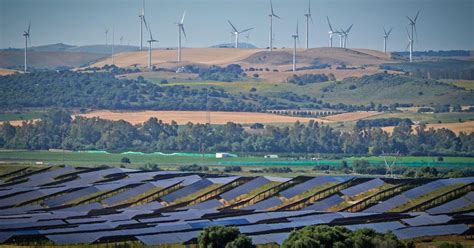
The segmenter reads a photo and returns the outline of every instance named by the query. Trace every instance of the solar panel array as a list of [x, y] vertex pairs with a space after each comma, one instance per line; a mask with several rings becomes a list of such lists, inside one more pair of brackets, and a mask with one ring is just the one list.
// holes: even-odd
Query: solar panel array
[[202, 179], [189, 185], [174, 192], [161, 197], [161, 199], [167, 202], [172, 202], [180, 198], [185, 197], [189, 195], [199, 191], [213, 184], [210, 180], [206, 179]]
[[454, 211], [460, 210], [474, 203], [474, 192], [470, 192], [464, 196], [445, 203], [427, 210], [428, 213], [433, 214], [438, 214], [456, 212]]
[[383, 185], [384, 185], [385, 182], [382, 180], [378, 178], [377, 178], [364, 183], [363, 183], [350, 187], [346, 189], [341, 190], [342, 195], [343, 194], [351, 197], [370, 190], [373, 189], [377, 188]]
[[436, 190], [443, 187], [455, 184], [466, 184], [474, 182], [474, 178], [470, 177], [471, 178], [464, 178], [442, 179], [436, 180], [420, 186], [414, 188], [404, 192], [399, 195], [393, 197], [383, 202], [373, 206], [363, 211], [365, 212], [386, 212], [393, 208], [404, 204], [408, 202], [409, 200], [414, 199]]
[[221, 198], [227, 201], [229, 201], [249, 192], [253, 190], [270, 182], [270, 180], [264, 177], [258, 177], [254, 179], [237, 187], [220, 195]]
[[311, 179], [307, 181], [296, 185], [292, 187], [281, 192], [280, 191], [280, 195], [288, 199], [303, 193], [315, 187], [326, 183], [333, 182], [341, 183], [349, 180], [353, 178], [352, 177], [346, 176], [320, 176]]
[[333, 195], [329, 197], [321, 200], [319, 200], [317, 201], [311, 205], [305, 208], [306, 210], [310, 210], [325, 211], [330, 208], [344, 201], [344, 199], [338, 195]]
[[[341, 194], [354, 195], [380, 185], [382, 180], [372, 179], [366, 182], [349, 188], [317, 201], [303, 210], [287, 211], [269, 211], [268, 209], [282, 204], [282, 194], [277, 193], [259, 202], [239, 210], [235, 209], [231, 211], [221, 210], [227, 198], [231, 200], [271, 182], [287, 182], [290, 178], [257, 177], [244, 184], [219, 195], [213, 194], [201, 202], [186, 206], [180, 205], [175, 207], [165, 204], [188, 196], [214, 184], [227, 184], [239, 178], [166, 171], [143, 173], [134, 170], [116, 169], [103, 169], [91, 172], [65, 167], [40, 173], [28, 177], [28, 184], [0, 185], [0, 244], [12, 244], [19, 237], [24, 240], [33, 242], [38, 239], [47, 239], [57, 245], [88, 244], [109, 240], [138, 240], [146, 245], [154, 245], [190, 242], [197, 237], [203, 228], [216, 225], [235, 226], [242, 232], [250, 236], [254, 244], [282, 243], [292, 230], [311, 225], [342, 225], [352, 230], [363, 228], [371, 228], [380, 232], [391, 231], [401, 239], [438, 235], [461, 235], [467, 230], [470, 223], [469, 214], [458, 214], [432, 215], [428, 213], [391, 214], [389, 220], [376, 213], [323, 212], [343, 201]], [[326, 182], [345, 182], [353, 177], [343, 177], [325, 176], [310, 179], [286, 191], [287, 196], [304, 192], [303, 186], [311, 188]], [[118, 205], [112, 208], [106, 205], [116, 205], [157, 187], [163, 188], [180, 183], [179, 187], [169, 189], [168, 193], [158, 199], [152, 198], [129, 205]], [[472, 182], [472, 178], [446, 179], [420, 186], [427, 190], [446, 185]], [[103, 192], [116, 192], [107, 198], [99, 198], [86, 203], [72, 204], [71, 203]], [[77, 173], [71, 180], [47, 187], [43, 184], [57, 181], [59, 176], [71, 173]], [[419, 189], [399, 195], [395, 198], [402, 202], [420, 193]], [[471, 192], [459, 198], [472, 203], [474, 196]], [[114, 190], [129, 186], [128, 190], [118, 193]]]

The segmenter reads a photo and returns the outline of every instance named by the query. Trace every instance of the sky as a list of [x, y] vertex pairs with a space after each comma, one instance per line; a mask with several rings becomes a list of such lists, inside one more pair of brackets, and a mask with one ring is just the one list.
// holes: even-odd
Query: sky
[[[417, 22], [418, 38], [415, 42], [415, 50], [446, 50], [463, 49], [474, 50], [474, 0], [311, 0], [313, 23], [310, 23], [310, 47], [328, 46], [329, 41], [327, 15], [331, 20], [333, 27], [339, 29], [354, 25], [349, 35], [348, 47], [383, 50], [383, 28], [394, 28], [388, 43], [388, 51], [405, 51], [408, 42], [406, 31], [408, 24], [407, 14], [413, 18], [420, 9], [420, 15]], [[112, 39], [112, 28], [115, 34], [115, 43], [119, 44], [119, 38], [123, 36], [122, 44], [139, 45], [139, 16], [142, 6], [142, 0], [0, 0], [0, 48], [14, 47], [19, 48], [24, 46], [23, 32], [31, 19], [31, 41], [33, 46], [57, 43], [77, 45], [105, 44], [105, 28], [110, 30], [108, 40]], [[249, 42], [259, 47], [268, 47], [270, 0], [145, 0], [147, 21], [150, 25], [154, 38], [158, 40], [157, 47], [177, 47], [178, 28], [174, 23], [180, 20], [182, 13], [186, 8], [185, 27], [188, 40], [183, 42], [184, 47], [206, 47], [231, 41], [230, 26], [227, 22], [228, 18], [239, 29], [254, 28], [249, 35]], [[305, 22], [304, 15], [307, 9], [308, 0], [273, 0], [274, 12], [280, 16], [281, 20], [274, 20], [275, 47], [292, 47], [292, 36], [299, 21], [301, 46], [304, 46], [305, 32]], [[246, 35], [240, 35], [240, 41], [247, 41]], [[333, 40], [338, 45], [338, 36]], [[144, 39], [148, 39], [147, 33]]]

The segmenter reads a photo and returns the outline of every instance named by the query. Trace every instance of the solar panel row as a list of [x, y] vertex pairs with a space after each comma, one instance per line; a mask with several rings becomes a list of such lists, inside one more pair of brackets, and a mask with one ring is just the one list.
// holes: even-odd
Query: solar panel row
[[235, 188], [224, 193], [220, 195], [221, 198], [227, 201], [229, 201], [249, 192], [253, 190], [270, 182], [271, 181], [264, 177], [258, 177], [254, 179]]
[[333, 195], [329, 197], [322, 200], [319, 200], [314, 203], [311, 205], [303, 209], [307, 210], [310, 210], [325, 211], [330, 208], [344, 201], [345, 200], [338, 195]]
[[376, 188], [380, 187], [380, 186], [384, 185], [385, 182], [382, 180], [378, 178], [371, 180], [364, 183], [359, 184], [340, 191], [345, 195], [350, 196], [352, 196], [351, 197], [370, 190]]
[[212, 182], [207, 179], [203, 179], [182, 188], [176, 191], [161, 197], [161, 199], [167, 202], [172, 202], [180, 198], [185, 197], [196, 192], [209, 186], [213, 184]]
[[320, 176], [311, 179], [307, 181], [296, 185], [292, 187], [281, 192], [280, 191], [280, 195], [288, 199], [300, 194], [301, 194], [319, 185], [321, 185], [330, 182], [337, 182], [339, 183], [344, 182], [351, 179], [353, 177], [343, 176]]

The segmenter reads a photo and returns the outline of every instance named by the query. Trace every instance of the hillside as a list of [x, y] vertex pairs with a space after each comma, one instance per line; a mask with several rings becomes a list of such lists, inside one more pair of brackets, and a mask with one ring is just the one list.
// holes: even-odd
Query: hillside
[[[91, 63], [100, 59], [105, 58], [103, 54], [86, 53], [76, 52], [51, 52], [33, 51], [28, 52], [28, 63], [30, 68], [43, 69], [55, 69], [59, 67], [77, 67], [85, 65]], [[22, 69], [24, 64], [24, 52], [21, 50], [5, 50], [0, 52], [0, 68]]]
[[348, 78], [339, 82], [330, 83], [326, 86], [321, 88], [318, 95], [326, 101], [356, 104], [367, 104], [371, 102], [384, 104], [401, 103], [412, 103], [416, 105], [447, 104], [453, 104], [474, 105], [474, 92], [449, 84], [433, 80], [423, 79], [398, 75], [384, 74], [376, 74], [357, 78]]

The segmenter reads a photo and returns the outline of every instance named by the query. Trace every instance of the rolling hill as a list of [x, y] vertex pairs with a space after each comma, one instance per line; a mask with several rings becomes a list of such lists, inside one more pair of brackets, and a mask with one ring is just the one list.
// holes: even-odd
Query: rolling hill
[[[64, 67], [69, 67], [74, 68], [84, 66], [105, 58], [110, 55], [112, 49], [112, 45], [98, 45], [76, 46], [59, 43], [32, 47], [29, 50], [29, 67], [37, 69], [54, 69]], [[24, 59], [24, 49], [5, 49], [0, 51], [0, 68], [19, 69], [23, 67]], [[132, 51], [137, 51], [139, 47], [130, 46], [116, 45], [114, 48], [115, 53], [127, 52]]]

